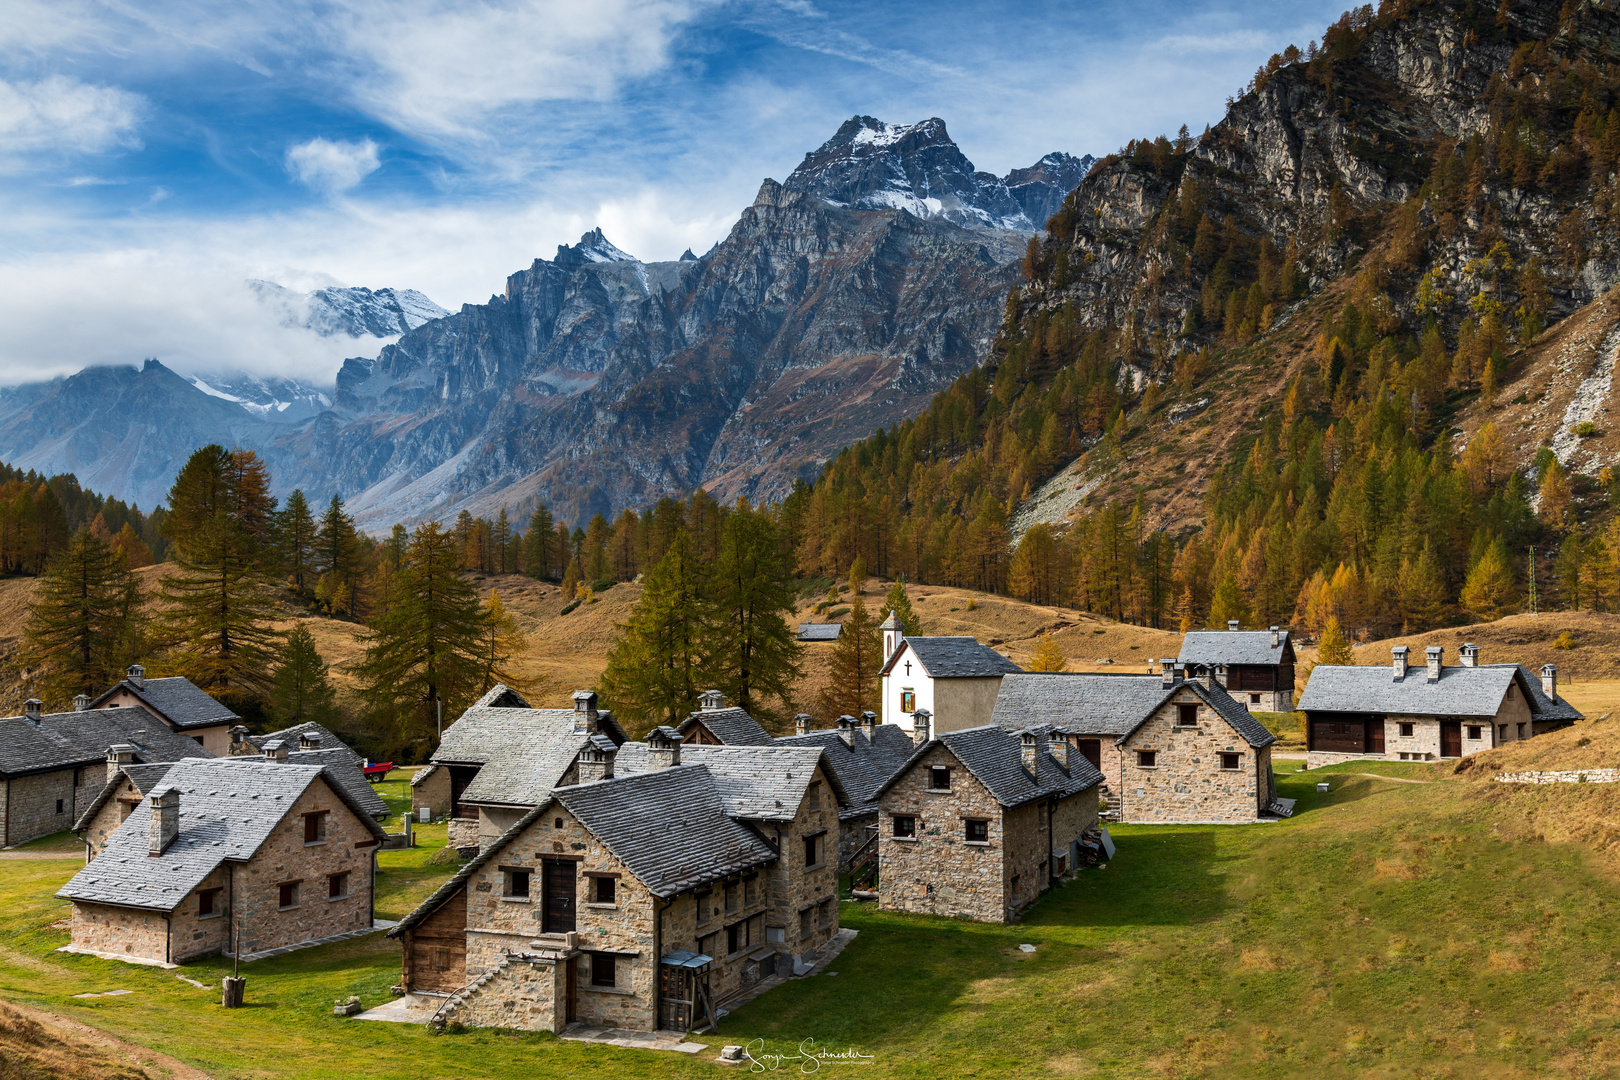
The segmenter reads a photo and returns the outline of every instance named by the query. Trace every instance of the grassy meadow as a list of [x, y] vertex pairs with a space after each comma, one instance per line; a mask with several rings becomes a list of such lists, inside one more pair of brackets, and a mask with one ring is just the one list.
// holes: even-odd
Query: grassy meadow
[[[1363, 762], [1300, 774], [1297, 762], [1278, 762], [1280, 793], [1300, 800], [1293, 820], [1245, 827], [1115, 826], [1119, 857], [1048, 894], [1018, 926], [881, 914], [870, 904], [843, 903], [842, 922], [862, 932], [826, 974], [782, 986], [725, 1018], [712, 1046], [760, 1039], [768, 1050], [790, 1054], [806, 1038], [829, 1050], [860, 1049], [871, 1065], [825, 1064], [820, 1072], [871, 1078], [997, 1077], [1620, 1076], [1620, 939], [1611, 835], [1563, 841], [1549, 822], [1618, 818], [1616, 784], [1512, 789], [1438, 766]], [[380, 935], [248, 965], [247, 1009], [220, 1009], [217, 985], [229, 962], [209, 960], [173, 972], [60, 954], [67, 906], [51, 895], [78, 865], [60, 858], [0, 860], [0, 997], [88, 1024], [222, 1078], [613, 1077], [715, 1076], [711, 1053], [687, 1057], [486, 1031], [433, 1035], [420, 1028], [333, 1017], [332, 1001], [356, 993], [370, 1006], [385, 1001], [399, 973], [398, 948]], [[454, 869], [431, 861], [443, 829], [421, 829], [422, 848], [380, 854], [379, 914], [398, 918]], [[1550, 738], [1582, 756], [1620, 742], [1603, 722]], [[391, 802], [407, 795], [402, 778], [384, 786]], [[72, 995], [125, 988], [131, 995], [85, 999]]]

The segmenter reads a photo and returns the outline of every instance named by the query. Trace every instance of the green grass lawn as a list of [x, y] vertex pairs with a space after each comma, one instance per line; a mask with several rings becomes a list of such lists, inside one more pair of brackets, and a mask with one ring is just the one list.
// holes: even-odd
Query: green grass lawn
[[[997, 926], [877, 913], [871, 905], [841, 904], [842, 920], [862, 933], [825, 975], [784, 985], [724, 1019], [713, 1046], [762, 1038], [771, 1050], [786, 1052], [808, 1038], [833, 1050], [857, 1047], [874, 1058], [870, 1066], [825, 1064], [821, 1075], [870, 1077], [1499, 1077], [1620, 1075], [1620, 925], [1613, 917], [1614, 878], [1585, 846], [1547, 844], [1525, 826], [1529, 814], [1559, 798], [1578, 809], [1598, 795], [1570, 787], [1512, 790], [1454, 780], [1417, 784], [1351, 775], [1356, 769], [1279, 773], [1279, 794], [1299, 799], [1293, 820], [1245, 827], [1116, 826], [1117, 860], [1049, 893], [1020, 926]], [[543, 1036], [476, 1032], [436, 1037], [419, 1028], [364, 1023], [331, 1016], [332, 1000], [356, 992], [368, 1005], [383, 1002], [399, 973], [397, 948], [379, 936], [256, 963], [245, 968], [249, 1009], [225, 1013], [214, 989], [198, 990], [167, 972], [50, 952], [68, 938], [53, 926], [67, 911], [51, 894], [75, 868], [65, 861], [0, 861], [0, 996], [50, 1009], [193, 1063], [216, 1077], [608, 1077], [717, 1075], [709, 1059], [572, 1044]], [[381, 855], [380, 909], [393, 916], [454, 869], [430, 864], [429, 846]], [[216, 986], [226, 962], [190, 964], [180, 973]], [[125, 987], [137, 992], [117, 998], [75, 999], [72, 994]], [[1319, 796], [1314, 785], [1326, 775], [1333, 789]]]

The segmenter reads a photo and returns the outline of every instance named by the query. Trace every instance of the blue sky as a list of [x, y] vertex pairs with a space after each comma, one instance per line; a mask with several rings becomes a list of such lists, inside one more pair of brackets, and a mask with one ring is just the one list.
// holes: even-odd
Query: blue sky
[[709, 3], [702, 0], [394, 0], [291, 0], [269, 3], [7, 0], [0, 8], [0, 384], [155, 355], [183, 371], [238, 367], [328, 378], [343, 355], [376, 350], [277, 329], [240, 283], [261, 276], [301, 289], [332, 283], [419, 288], [447, 308], [486, 299], [510, 273], [599, 223], [613, 242], [643, 259], [667, 259], [721, 240], [764, 176], [780, 179], [853, 113], [904, 123], [939, 115], [977, 167], [1000, 174], [1053, 150], [1102, 154], [1134, 138], [1217, 122], [1226, 102], [1270, 53], [1319, 35], [1343, 2], [929, 3]]

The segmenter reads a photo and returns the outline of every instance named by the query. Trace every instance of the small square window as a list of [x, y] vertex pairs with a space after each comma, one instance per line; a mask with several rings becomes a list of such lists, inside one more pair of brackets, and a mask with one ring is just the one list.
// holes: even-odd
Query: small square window
[[988, 821], [981, 819], [967, 819], [965, 823], [965, 840], [975, 842], [983, 842], [988, 841]]
[[341, 872], [328, 875], [328, 899], [341, 899], [348, 896], [348, 886], [349, 872]]
[[746, 947], [746, 923], [737, 923], [727, 928], [727, 954], [734, 954]]
[[1405, 738], [1409, 738], [1414, 736], [1414, 723], [1403, 722], [1399, 724], [1399, 736]]
[[903, 689], [901, 692], [901, 703], [900, 707], [902, 712], [907, 714], [914, 713], [916, 709], [915, 692], [910, 689]]
[[1525, 736], [1525, 724], [1521, 722], [1517, 724], [1517, 737], [1522, 740]]
[[1507, 724], [1500, 724], [1498, 727], [1498, 741], [1507, 741]]
[[206, 917], [219, 913], [218, 898], [221, 889], [213, 888], [198, 891], [198, 917]]
[[1241, 762], [1241, 754], [1233, 752], [1223, 752], [1219, 754], [1220, 760], [1220, 767], [1224, 770], [1239, 770]]
[[897, 837], [915, 837], [915, 817], [897, 815], [892, 818], [893, 826], [893, 835]]
[[598, 877], [594, 879], [595, 884], [594, 891], [594, 902], [606, 904], [615, 903], [616, 889], [616, 880], [610, 877]]
[[[596, 986], [612, 987], [616, 985], [616, 957], [609, 954], [596, 953], [591, 956], [591, 985]], [[612, 879], [596, 879], [600, 881]]]
[[322, 842], [326, 840], [326, 827], [327, 811], [322, 811], [303, 814], [304, 824], [304, 843], [309, 844]]
[[930, 770], [930, 790], [942, 791], [950, 789], [950, 768], [946, 766], [932, 766]]
[[1261, 701], [1261, 697], [1258, 693], [1249, 694], [1249, 701], [1251, 705], [1258, 705]]
[[63, 814], [65, 809], [65, 800], [61, 799], [56, 799], [56, 814]]
[[283, 910], [298, 907], [299, 887], [298, 882], [281, 883], [278, 887], [278, 907]]
[[1156, 767], [1156, 750], [1137, 750], [1137, 762], [1139, 767], [1149, 768]]
[[810, 867], [818, 865], [819, 861], [821, 835], [809, 836], [804, 838], [804, 845], [805, 867]]
[[1178, 725], [1184, 727], [1196, 727], [1198, 723], [1198, 707], [1196, 703], [1183, 703], [1178, 705]]
[[1478, 725], [1470, 725], [1467, 730], [1467, 736], [1469, 740], [1479, 741], [1482, 737], [1482, 727]]
[[504, 871], [503, 896], [517, 898], [528, 898], [530, 894], [530, 871], [525, 869], [509, 869]]

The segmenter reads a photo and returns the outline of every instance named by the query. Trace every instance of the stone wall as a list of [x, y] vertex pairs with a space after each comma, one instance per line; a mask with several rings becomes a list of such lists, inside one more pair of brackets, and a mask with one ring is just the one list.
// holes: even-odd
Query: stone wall
[[1493, 779], [1498, 782], [1541, 785], [1560, 783], [1613, 783], [1620, 782], [1620, 769], [1608, 768], [1600, 768], [1591, 770], [1551, 771], [1529, 771], [1497, 774]]
[[447, 824], [447, 846], [460, 849], [480, 848], [479, 826], [480, 818], [450, 818]]
[[[370, 926], [373, 852], [372, 837], [365, 824], [333, 792], [323, 777], [317, 777], [287, 812], [251, 861], [236, 870], [235, 893], [243, 953], [252, 953], [332, 936]], [[304, 813], [327, 810], [326, 841], [314, 844], [304, 844]], [[328, 875], [348, 871], [348, 895], [341, 899], [328, 899]], [[279, 910], [279, 884], [298, 880], [297, 906]]]
[[877, 825], [878, 815], [874, 812], [841, 819], [839, 823], [839, 868], [846, 868], [850, 858], [867, 840], [871, 834], [869, 829]]
[[[879, 908], [885, 910], [964, 917], [999, 923], [1007, 918], [1005, 839], [1000, 805], [942, 743], [913, 765], [882, 797], [879, 818]], [[988, 820], [988, 841], [979, 844], [965, 840], [965, 817]], [[951, 767], [951, 789], [940, 792], [928, 790], [932, 766]], [[914, 839], [895, 838], [892, 821], [896, 814], [917, 819]]]
[[116, 830], [142, 800], [140, 793], [128, 776], [120, 773], [117, 789], [80, 834], [89, 846], [89, 855], [92, 860], [99, 854]]
[[15, 846], [43, 836], [70, 829], [75, 821], [81, 773], [103, 773], [104, 766], [89, 766], [76, 769], [70, 768], [0, 780], [0, 827], [6, 846]]
[[[185, 735], [192, 738], [217, 758], [229, 756], [230, 739], [229, 729], [235, 721], [181, 731]], [[172, 730], [180, 730], [163, 718], [153, 709], [126, 688], [119, 685], [98, 708], [130, 707], [141, 708], [162, 722]]]
[[483, 974], [472, 987], [444, 1009], [440, 1016], [448, 1023], [457, 1023], [471, 1027], [492, 1027], [520, 1030], [562, 1032], [566, 1025], [566, 965], [571, 962], [503, 956], [493, 968]]
[[432, 772], [421, 783], [411, 787], [413, 817], [423, 807], [427, 807], [434, 818], [448, 816], [451, 811], [451, 771], [445, 766], [432, 766]]
[[72, 946], [78, 950], [122, 955], [169, 963], [169, 943], [168, 922], [164, 913], [143, 911], [74, 900], [70, 924]]
[[[1123, 745], [1120, 794], [1123, 821], [1135, 823], [1252, 823], [1271, 796], [1269, 747], [1257, 753], [1235, 730], [1191, 690], [1183, 688], [1173, 695]], [[1180, 727], [1178, 704], [1196, 703], [1198, 725]], [[1238, 752], [1240, 764], [1237, 770], [1221, 769], [1220, 752]], [[1143, 750], [1156, 750], [1155, 766], [1140, 766], [1137, 754]]]
[[[231, 923], [229, 916], [231, 864], [225, 864], [209, 875], [170, 915], [171, 962], [179, 963], [230, 951]], [[203, 916], [200, 911], [200, 892], [217, 888], [213, 914]]]

